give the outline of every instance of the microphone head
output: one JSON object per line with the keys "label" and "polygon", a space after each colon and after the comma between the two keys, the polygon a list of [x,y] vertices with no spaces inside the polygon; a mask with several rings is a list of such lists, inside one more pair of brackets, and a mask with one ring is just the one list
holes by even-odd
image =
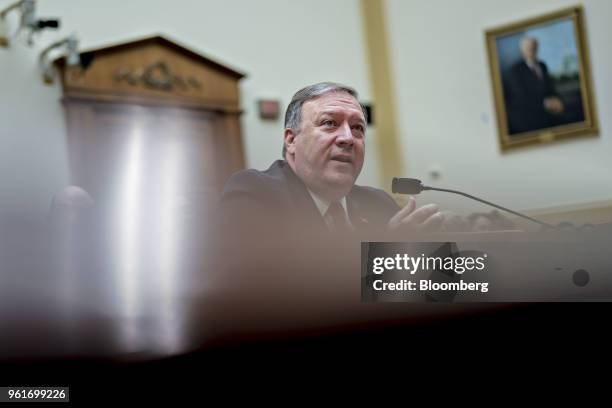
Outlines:
{"label": "microphone head", "polygon": [[392,192],[394,193],[415,195],[423,191],[423,186],[420,180],[416,179],[408,178],[393,178],[392,183]]}

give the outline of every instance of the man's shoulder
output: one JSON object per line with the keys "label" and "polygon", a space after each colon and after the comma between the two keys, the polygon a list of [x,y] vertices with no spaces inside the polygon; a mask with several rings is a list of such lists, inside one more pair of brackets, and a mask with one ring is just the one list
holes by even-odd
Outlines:
{"label": "man's shoulder", "polygon": [[547,65],[544,61],[540,60],[539,59],[538,64],[540,67],[540,68],[545,74],[548,73],[548,69]]}
{"label": "man's shoulder", "polygon": [[225,228],[233,229],[237,228],[242,232],[251,231],[260,231],[262,227],[279,226],[279,220],[283,219],[290,208],[290,197],[286,189],[287,184],[283,169],[283,162],[277,160],[269,168],[263,171],[252,169],[241,170],[231,176],[225,184],[219,203],[219,211],[218,222]]}
{"label": "man's shoulder", "polygon": [[522,73],[528,70],[529,70],[529,68],[525,62],[524,60],[520,60],[511,65],[510,70],[513,73]]}
{"label": "man's shoulder", "polygon": [[233,174],[228,180],[225,185],[223,193],[225,195],[232,193],[242,193],[263,194],[278,191],[286,181],[286,176],[284,171],[285,161],[277,160],[267,169],[262,171],[254,169],[245,169]]}

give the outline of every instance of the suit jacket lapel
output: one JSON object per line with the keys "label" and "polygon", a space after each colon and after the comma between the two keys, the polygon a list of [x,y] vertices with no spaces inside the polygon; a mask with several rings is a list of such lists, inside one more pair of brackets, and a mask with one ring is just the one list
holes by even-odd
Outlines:
{"label": "suit jacket lapel", "polygon": [[292,203],[289,204],[293,206],[291,213],[298,217],[302,217],[300,221],[309,227],[320,227],[327,230],[326,224],[321,215],[305,185],[297,176],[286,162],[283,161],[282,170],[286,180],[290,194]]}
{"label": "suit jacket lapel", "polygon": [[351,192],[347,197],[347,210],[349,218],[353,227],[357,230],[367,229],[371,227],[370,221],[364,212],[361,205]]}

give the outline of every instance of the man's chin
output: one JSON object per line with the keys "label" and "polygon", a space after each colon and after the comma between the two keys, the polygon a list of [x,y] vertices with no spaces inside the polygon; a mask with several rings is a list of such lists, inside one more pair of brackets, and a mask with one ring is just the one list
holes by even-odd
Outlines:
{"label": "man's chin", "polygon": [[350,191],[354,183],[356,178],[353,172],[336,172],[326,177],[326,184],[331,188],[336,189],[342,191]]}

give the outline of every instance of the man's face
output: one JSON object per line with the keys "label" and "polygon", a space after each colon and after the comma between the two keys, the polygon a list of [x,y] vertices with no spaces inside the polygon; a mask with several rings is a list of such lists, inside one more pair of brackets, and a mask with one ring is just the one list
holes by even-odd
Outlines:
{"label": "man's face", "polygon": [[538,50],[538,42],[532,39],[529,39],[524,41],[521,45],[521,50],[524,58],[529,61],[532,61],[536,59]]}
{"label": "man's face", "polygon": [[308,101],[302,107],[300,129],[296,135],[291,129],[285,129],[285,139],[287,147],[287,159],[291,167],[310,189],[330,200],[336,200],[348,194],[363,166],[365,147],[365,120],[361,107],[356,99],[348,93],[339,93],[331,92]]}

